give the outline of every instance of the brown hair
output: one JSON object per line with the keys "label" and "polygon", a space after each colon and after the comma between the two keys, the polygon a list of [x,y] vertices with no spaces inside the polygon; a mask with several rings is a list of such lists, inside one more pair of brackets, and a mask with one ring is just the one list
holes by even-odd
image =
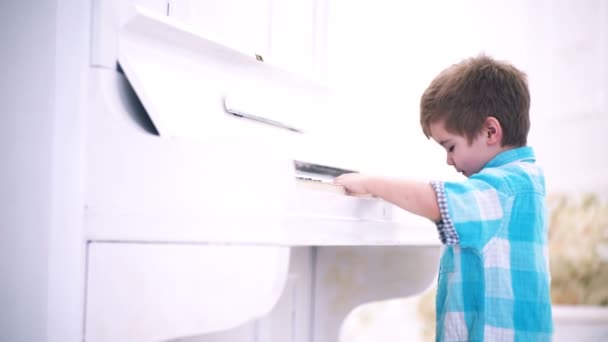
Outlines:
{"label": "brown hair", "polygon": [[444,70],[434,79],[422,95],[420,105],[420,121],[424,134],[430,138],[430,124],[443,120],[447,131],[454,134],[459,134],[466,137],[470,144],[480,131],[487,117],[492,116],[498,120],[503,130],[503,139],[500,145],[525,146],[530,126],[529,116],[530,98],[526,74],[508,63],[497,61],[482,54],[476,57],[467,59]]}

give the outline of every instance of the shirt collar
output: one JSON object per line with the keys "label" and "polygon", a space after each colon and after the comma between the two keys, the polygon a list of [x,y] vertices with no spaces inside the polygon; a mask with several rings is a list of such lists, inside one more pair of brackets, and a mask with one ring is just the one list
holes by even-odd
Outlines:
{"label": "shirt collar", "polygon": [[505,151],[498,154],[486,164],[484,168],[489,167],[498,167],[510,163],[518,161],[526,161],[535,162],[536,158],[534,152],[532,148],[527,146],[516,148]]}

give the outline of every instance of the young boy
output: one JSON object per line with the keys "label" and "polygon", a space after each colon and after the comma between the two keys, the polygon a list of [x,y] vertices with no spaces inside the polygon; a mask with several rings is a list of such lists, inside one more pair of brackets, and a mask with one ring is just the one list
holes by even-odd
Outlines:
{"label": "young boy", "polygon": [[420,119],[423,132],[447,151],[447,163],[469,179],[461,182],[440,182],[422,183],[357,174],[346,174],[336,178],[334,182],[345,187],[348,192],[356,194],[371,194],[394,204],[412,213],[426,217],[436,222],[440,240],[446,247],[441,257],[436,302],[436,337],[438,341],[550,341],[553,332],[547,242],[547,221],[545,201],[545,185],[542,170],[536,165],[533,150],[526,145],[529,123],[530,98],[526,75],[511,65],[480,55],[449,67],[438,75],[422,95]]}

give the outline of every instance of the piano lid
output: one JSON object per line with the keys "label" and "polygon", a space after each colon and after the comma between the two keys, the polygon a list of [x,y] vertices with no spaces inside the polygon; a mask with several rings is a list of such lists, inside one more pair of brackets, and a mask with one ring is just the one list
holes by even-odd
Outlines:
{"label": "piano lid", "polygon": [[288,134],[307,131],[315,118],[325,118],[334,111],[331,91],[311,79],[286,71],[264,61],[203,37],[181,23],[138,8],[137,13],[123,27],[119,33],[118,61],[124,72],[161,135],[165,137],[205,137],[221,135],[246,136],[255,130],[271,132],[277,128],[288,129]]}

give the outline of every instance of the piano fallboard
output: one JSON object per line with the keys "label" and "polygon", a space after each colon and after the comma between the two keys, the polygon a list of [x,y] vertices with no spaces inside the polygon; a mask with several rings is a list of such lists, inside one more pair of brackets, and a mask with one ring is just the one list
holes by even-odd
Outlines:
{"label": "piano fallboard", "polygon": [[278,228],[268,229],[267,222],[269,226],[277,222],[275,217],[252,216],[235,214],[227,220],[194,212],[159,211],[143,213],[125,211],[102,212],[90,207],[86,212],[87,239],[93,241],[171,242],[180,243],[231,244],[293,246],[316,246],[381,245],[390,246],[403,245],[430,246],[439,244],[433,224],[426,219],[407,213],[396,207],[377,198],[348,196],[340,193],[337,189],[328,190],[303,186],[296,181],[288,197],[287,206]]}

